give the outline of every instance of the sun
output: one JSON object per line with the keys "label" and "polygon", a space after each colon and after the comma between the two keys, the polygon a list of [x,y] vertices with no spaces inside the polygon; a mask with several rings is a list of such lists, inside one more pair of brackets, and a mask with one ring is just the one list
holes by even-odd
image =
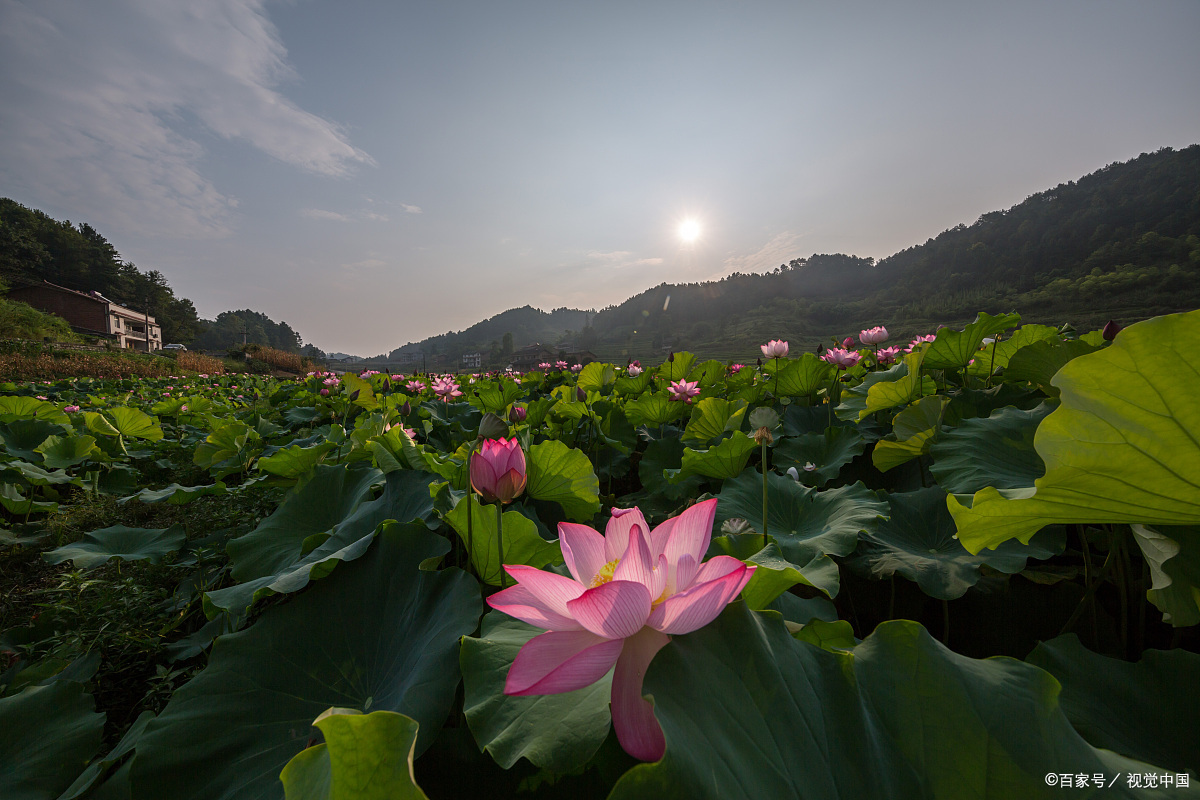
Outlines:
{"label": "sun", "polygon": [[687,219],[680,224],[678,231],[681,240],[686,243],[694,243],[698,238],[700,234],[700,226],[698,221],[694,219]]}

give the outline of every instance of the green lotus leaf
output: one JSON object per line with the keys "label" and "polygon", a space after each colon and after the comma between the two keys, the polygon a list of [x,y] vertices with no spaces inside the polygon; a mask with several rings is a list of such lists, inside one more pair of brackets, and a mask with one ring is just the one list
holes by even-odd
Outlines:
{"label": "green lotus leaf", "polygon": [[942,422],[949,398],[939,395],[933,395],[923,398],[897,414],[893,419],[893,439],[886,438],[877,441],[872,452],[872,462],[879,471],[885,472],[910,460],[928,452],[941,434]]}
{"label": "green lotus leaf", "polygon": [[59,469],[74,466],[100,454],[100,450],[96,446],[96,441],[94,437],[86,435],[77,435],[68,437],[50,436],[37,447],[36,451],[42,454],[46,466],[53,469]]}
{"label": "green lotus leaf", "polygon": [[522,756],[538,767],[563,775],[580,768],[590,760],[608,735],[611,719],[609,706],[612,673],[586,687],[562,694],[527,696],[508,696],[503,693],[508,670],[521,647],[542,630],[494,611],[484,616],[480,638],[463,638],[460,657],[464,686],[464,712],[471,731],[480,748],[489,752],[501,767],[509,770]]}
{"label": "green lotus leaf", "polygon": [[162,529],[131,528],[117,525],[86,533],[81,541],[63,546],[43,554],[44,560],[54,565],[69,560],[79,569],[89,569],[102,565],[113,557],[126,561],[145,560],[158,564],[164,556],[177,551],[187,541],[183,525],[177,525]]}
{"label": "green lotus leaf", "polygon": [[867,416],[867,398],[871,388],[878,384],[894,382],[906,377],[908,373],[907,365],[901,362],[886,370],[867,373],[860,384],[853,386],[842,385],[840,402],[834,409],[837,418],[844,421],[855,423]]}
{"label": "green lotus leaf", "polygon": [[[772,473],[767,475],[769,499],[767,532],[778,544],[784,558],[793,565],[810,565],[820,556],[843,556],[855,551],[860,531],[874,529],[880,516],[886,514],[887,506],[861,483],[835,489],[819,491],[802,486],[790,478]],[[749,470],[725,482],[719,495],[716,516],[717,524],[732,518],[745,518],[756,531],[762,532],[762,475]]]}
{"label": "green lotus leaf", "polygon": [[335,449],[336,445],[327,441],[307,447],[292,445],[273,454],[259,459],[256,467],[261,471],[285,478],[296,479],[312,470],[330,450]]}
{"label": "green lotus leaf", "polygon": [[724,380],[727,370],[725,365],[719,361],[711,359],[694,366],[688,376],[687,380],[697,382],[703,388],[715,387]]}
{"label": "green lotus leaf", "polygon": [[855,638],[852,625],[848,621],[842,620],[827,621],[819,619],[813,619],[792,635],[798,640],[807,642],[830,652],[845,651],[853,650],[859,641]]}
{"label": "green lotus leaf", "polygon": [[193,458],[193,463],[202,468],[209,470],[214,477],[220,478],[232,473],[241,471],[247,467],[261,447],[261,437],[250,427],[237,419],[227,422],[218,422],[205,441],[198,445]]}
{"label": "green lotus leaf", "polygon": [[69,680],[58,680],[47,684],[29,687],[12,696],[0,698],[0,796],[8,800],[44,800],[56,797],[71,785],[101,746],[105,715],[94,711],[94,700],[81,683]]}
{"label": "green lotus leaf", "polygon": [[377,409],[379,405],[371,383],[352,373],[342,373],[341,377],[343,391],[348,395],[359,392],[353,404],[369,411]]}
{"label": "green lotus leaf", "polygon": [[155,715],[152,711],[144,711],[126,732],[111,752],[89,765],[63,793],[59,796],[58,800],[74,800],[85,797],[95,797],[90,791],[105,778],[121,760],[133,752],[139,738]]}
{"label": "green lotus leaf", "polygon": [[1181,649],[1144,651],[1137,664],[1098,655],[1085,648],[1074,633],[1039,643],[1026,661],[1047,671],[1063,685],[1059,700],[1062,710],[1080,735],[1091,745],[1176,771],[1200,775],[1200,727],[1196,726],[1195,712],[1200,706],[1200,655]]}
{"label": "green lotus leaf", "polygon": [[690,419],[682,436],[683,441],[707,442],[720,436],[727,431],[737,430],[741,425],[747,406],[744,401],[731,401],[715,397],[701,399],[693,407]]}
{"label": "green lotus leaf", "polygon": [[[1051,675],[1032,665],[1005,658],[977,660],[953,653],[937,642],[916,622],[886,621],[850,653],[831,652],[791,637],[778,615],[754,612],[735,602],[711,624],[691,634],[675,637],[652,660],[643,683],[665,735],[666,755],[659,763],[637,765],[623,775],[609,796],[614,800],[687,797],[757,800],[762,798],[905,797],[1056,798],[1064,791],[1046,783],[1046,774],[1067,771],[1084,774],[1164,771],[1087,744],[1057,705],[1058,684]],[[1114,796],[1153,798],[1158,790],[1122,790]]]}
{"label": "green lotus leaf", "polygon": [[460,445],[454,453],[445,456],[427,449],[421,450],[421,454],[424,460],[424,468],[447,479],[455,489],[466,489],[469,484],[469,474],[468,459],[474,448],[474,440]]}
{"label": "green lotus leaf", "polygon": [[687,404],[677,401],[673,402],[669,400],[665,394],[645,393],[636,399],[628,402],[625,407],[625,412],[630,422],[637,426],[658,426],[679,418],[686,412]]}
{"label": "green lotus leaf", "polygon": [[316,719],[314,725],[322,731],[325,741],[296,755],[281,771],[285,800],[428,800],[417,785],[413,768],[414,751],[420,724],[405,715],[390,711],[342,713],[348,710],[331,708]]}
{"label": "green lotus leaf", "polygon": [[649,371],[643,371],[640,375],[633,377],[624,374],[615,381],[614,390],[617,394],[624,396],[632,396],[641,395],[650,384],[653,374]]}
{"label": "green lotus leaf", "polygon": [[121,434],[109,419],[99,412],[84,412],[85,424],[88,430],[103,436],[117,436]]}
{"label": "green lotus leaf", "polygon": [[1163,621],[1175,627],[1185,627],[1200,624],[1200,526],[1161,526],[1157,528],[1133,523],[1131,528],[1151,573],[1152,585],[1146,596],[1163,614]]}
{"label": "green lotus leaf", "polygon": [[969,324],[960,332],[947,327],[938,330],[934,341],[928,345],[924,355],[924,366],[928,369],[950,369],[959,370],[965,368],[970,360],[975,357],[984,338],[992,338],[1012,327],[1020,323],[1020,314],[1012,313],[993,316],[980,311],[975,321]]}
{"label": "green lotus leaf", "polygon": [[1074,359],[1060,370],[1053,382],[1061,391],[1061,405],[1040,423],[1033,443],[1047,470],[1031,490],[1007,490],[1008,497],[992,486],[976,493],[969,507],[951,496],[947,499],[964,545],[974,553],[1014,537],[1025,542],[1046,524],[1075,522],[1192,525],[1200,523],[1200,441],[1196,436],[1200,414],[1200,352],[1190,344],[1200,339],[1200,311],[1159,317],[1125,328],[1109,348]]}
{"label": "green lotus leaf", "polygon": [[[0,473],[6,479],[20,479],[33,486],[40,486],[80,484],[80,479],[71,476],[62,469],[57,469],[49,471],[37,465],[18,460],[0,464]],[[47,462],[46,466],[56,466]],[[53,439],[58,437],[49,437]]]}
{"label": "green lotus leaf", "polygon": [[154,504],[166,501],[169,505],[182,505],[204,496],[226,494],[228,490],[223,482],[218,481],[211,485],[193,486],[185,486],[175,483],[169,485],[159,490],[144,489],[136,494],[118,499],[118,503],[123,504],[135,499],[141,502]]}
{"label": "green lotus leaf", "polygon": [[119,406],[107,410],[113,428],[122,436],[153,441],[157,441],[163,438],[162,428],[154,418],[137,409],[126,406]]}
{"label": "green lotus leaf", "polygon": [[1045,530],[1026,546],[1009,540],[995,550],[976,555],[970,554],[955,537],[955,527],[946,505],[946,492],[937,486],[911,492],[888,495],[889,519],[879,524],[873,531],[862,533],[856,554],[849,562],[851,566],[873,578],[885,578],[897,574],[916,582],[924,593],[937,599],[950,600],[959,598],[981,579],[980,568],[984,564],[1003,573],[1014,574],[1023,570],[1029,558],[1046,559],[1062,551],[1063,538]]}
{"label": "green lotus leaf", "polygon": [[925,351],[918,349],[904,357],[902,364],[904,369],[897,371],[901,374],[896,380],[873,383],[868,389],[865,400],[865,406],[859,413],[860,420],[870,414],[908,404],[922,397],[935,394],[937,386],[932,379],[921,375],[921,366]]}
{"label": "green lotus leaf", "polygon": [[60,425],[40,419],[16,419],[0,426],[0,441],[9,454],[31,461],[41,461],[41,455],[35,450],[51,436],[63,437],[68,435],[68,429]]}
{"label": "green lotus leaf", "polygon": [[[189,403],[185,397],[169,397],[154,403],[150,410],[153,415],[160,417],[166,416],[171,417],[175,417],[179,416],[183,407]],[[188,411],[192,411],[190,405]]]}
{"label": "green lotus leaf", "polygon": [[695,450],[689,447],[684,450],[682,457],[682,464],[680,470],[664,470],[664,476],[669,483],[678,483],[691,476],[697,475],[721,480],[734,477],[743,471],[751,453],[759,449],[759,445],[742,431],[734,431],[731,437],[723,440],[716,446],[703,450]]}
{"label": "green lotus leaf", "polygon": [[1039,341],[1051,341],[1058,340],[1057,330],[1050,326],[1035,324],[1026,324],[1017,329],[1012,336],[985,345],[974,357],[974,361],[968,367],[968,374],[977,377],[986,378],[998,370],[1005,369],[1016,352],[1027,346]]}
{"label": "green lotus leaf", "polygon": [[1082,340],[1046,340],[1033,343],[1014,354],[1004,372],[1004,381],[1008,383],[1028,381],[1038,387],[1047,395],[1058,396],[1059,390],[1051,381],[1061,368],[1074,359],[1098,351],[1099,347]]}
{"label": "green lotus leaf", "polygon": [[638,473],[642,485],[647,492],[674,501],[695,497],[703,479],[699,476],[692,476],[680,482],[669,482],[665,476],[669,472],[677,471],[681,466],[685,446],[679,438],[669,436],[650,442],[642,456],[638,466]]}
{"label": "green lotus leaf", "polygon": [[568,518],[580,522],[588,522],[599,510],[599,481],[586,454],[579,450],[570,448],[558,440],[548,440],[528,447],[527,456],[527,476],[526,493],[534,499],[558,503]]}
{"label": "green lotus leaf", "polygon": [[806,564],[798,565],[785,558],[777,543],[771,542],[761,550],[761,533],[753,533],[713,537],[708,555],[728,555],[758,566],[741,596],[750,608],[758,610],[768,607],[795,585],[800,584],[815,587],[829,597],[836,597],[841,586],[837,563],[823,553],[814,555]]}
{"label": "green lotus leaf", "polygon": [[218,638],[205,670],[177,691],[139,741],[131,769],[132,796],[144,800],[230,800],[248,797],[282,799],[284,794],[279,772],[308,743],[312,721],[328,707],[400,712],[420,724],[415,750],[417,756],[432,743],[452,705],[459,678],[457,660],[458,640],[476,629],[481,610],[478,584],[462,570],[427,571],[421,566],[447,553],[447,541],[418,525],[385,529],[365,556],[344,565],[288,602],[268,609],[250,628]]}
{"label": "green lotus leaf", "polygon": [[233,578],[242,582],[275,574],[301,557],[304,541],[314,535],[330,531],[349,516],[363,502],[370,499],[371,489],[381,480],[382,474],[372,469],[350,469],[344,466],[318,465],[309,481],[293,489],[274,512],[260,523],[253,531],[231,541],[227,548],[231,559]]}
{"label": "green lotus leaf", "polygon": [[1032,486],[1045,472],[1045,467],[1034,447],[1035,432],[1040,424],[1055,408],[1051,403],[1044,403],[1029,411],[1009,406],[995,411],[989,417],[964,420],[957,428],[944,433],[930,449],[934,462],[930,471],[941,486],[951,494],[972,494],[990,485],[1003,490]]}
{"label": "green lotus leaf", "polygon": [[[468,540],[468,513],[470,513],[470,553],[475,572],[485,584],[499,586],[501,582],[501,566],[494,505],[481,505],[470,492],[444,518],[452,526],[466,547]],[[539,568],[563,561],[558,541],[548,542],[539,535],[536,524],[515,509],[503,512],[504,548],[504,564],[523,564]],[[508,586],[514,582],[507,578]]]}
{"label": "green lotus leaf", "polygon": [[0,423],[10,423],[20,420],[42,421],[62,425],[70,425],[70,417],[51,403],[28,396],[6,395],[0,397]]}
{"label": "green lotus leaf", "polygon": [[578,375],[577,386],[587,391],[594,391],[599,392],[603,387],[615,382],[616,378],[615,370],[612,364],[601,362],[592,362],[584,366]]}
{"label": "green lotus leaf", "polygon": [[32,496],[27,498],[15,484],[3,483],[0,487],[0,504],[9,512],[15,515],[24,516],[34,513],[51,513],[58,509],[58,503],[35,500]]}
{"label": "green lotus leaf", "polygon": [[787,406],[782,418],[782,435],[786,437],[795,437],[813,433],[821,433],[828,427],[837,422],[836,416],[831,422],[830,408],[828,404],[822,404],[807,406],[792,404]]}
{"label": "green lotus leaf", "polygon": [[803,353],[798,359],[780,360],[778,372],[775,372],[775,359],[764,360],[764,369],[771,375],[763,384],[774,394],[780,397],[815,396],[820,389],[828,387],[836,371],[835,367],[812,353]]}
{"label": "green lotus leaf", "polygon": [[[820,487],[837,478],[844,466],[865,451],[865,441],[857,431],[849,427],[838,426],[825,429],[824,433],[813,433],[795,437],[784,438],[774,449],[772,455],[772,468],[784,472],[790,467],[795,467],[801,483],[807,486]],[[810,464],[814,469],[807,469]]]}
{"label": "green lotus leaf", "polygon": [[678,381],[686,379],[691,370],[695,357],[692,353],[684,351],[672,353],[672,358],[663,362],[657,369],[659,377],[666,381]]}

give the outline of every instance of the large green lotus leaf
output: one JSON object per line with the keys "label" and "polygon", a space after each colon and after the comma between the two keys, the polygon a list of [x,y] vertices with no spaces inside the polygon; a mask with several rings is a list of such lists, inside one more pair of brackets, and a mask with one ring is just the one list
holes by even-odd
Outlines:
{"label": "large green lotus leaf", "polygon": [[579,450],[570,448],[558,440],[548,440],[528,447],[526,493],[534,499],[559,503],[568,518],[580,522],[589,522],[599,510],[599,481],[586,454]]}
{"label": "large green lotus leaf", "polygon": [[363,503],[344,520],[335,526],[331,535],[296,561],[281,567],[274,573],[205,594],[204,605],[209,618],[215,617],[220,609],[239,614],[254,602],[270,595],[295,592],[307,586],[310,581],[324,578],[337,567],[338,563],[352,561],[366,552],[380,525],[390,521],[423,525],[434,509],[429,486],[437,478],[429,473],[406,470],[388,475],[383,496]]}
{"label": "large green lotus leaf", "polygon": [[[644,693],[651,696],[667,742],[663,761],[636,766],[621,777],[610,796],[614,800],[645,800],[672,797],[760,800],[766,798],[986,798],[993,800],[1061,798],[1063,790],[1046,782],[1047,773],[1106,773],[1163,771],[1089,745],[1079,736],[1056,703],[1058,683],[1042,669],[1007,658],[976,660],[955,654],[931,638],[918,623],[887,621],[850,653],[831,652],[793,638],[777,615],[752,611],[735,602],[707,627],[676,638],[656,655],[645,675]],[[1156,797],[1159,790],[1131,790],[1121,787],[1103,796]]]}
{"label": "large green lotus leaf", "polygon": [[159,490],[144,489],[136,494],[118,499],[118,503],[123,504],[135,499],[141,502],[154,504],[166,501],[169,505],[182,505],[204,496],[225,494],[229,491],[223,482],[218,481],[211,485],[193,486],[183,486],[175,482]]}
{"label": "large green lotus leaf", "polygon": [[326,441],[307,447],[293,445],[279,451],[270,456],[262,458],[257,462],[257,469],[285,478],[295,479],[307,473],[321,461],[325,454],[337,447],[334,443]]}
{"label": "large green lotus leaf", "polygon": [[463,638],[460,657],[464,686],[464,712],[471,731],[480,748],[489,752],[500,766],[509,770],[522,756],[540,768],[561,774],[580,768],[591,759],[608,735],[611,719],[609,708],[612,673],[582,689],[555,695],[509,696],[503,692],[509,668],[522,646],[542,630],[494,611],[484,616],[480,638]]}
{"label": "large green lotus leaf", "polygon": [[658,367],[657,371],[660,378],[667,381],[677,381],[684,380],[691,370],[695,357],[692,353],[684,351],[672,353],[670,357]]}
{"label": "large green lotus leaf", "polygon": [[348,395],[359,392],[352,403],[368,411],[377,409],[379,405],[370,382],[352,373],[345,373],[341,375],[343,391]]}
{"label": "large green lotus leaf", "polygon": [[15,484],[3,483],[0,487],[0,504],[13,515],[23,516],[33,513],[50,513],[58,510],[58,503],[35,500],[32,496],[27,498]]}
{"label": "large green lotus leaf", "polygon": [[1024,348],[1013,356],[1005,370],[1003,378],[1006,383],[1029,381],[1049,396],[1057,396],[1060,390],[1052,384],[1052,380],[1060,369],[1075,358],[1095,352],[1099,347],[1082,340],[1048,340],[1036,342]]}
{"label": "large green lotus leaf", "polygon": [[636,426],[646,425],[652,427],[661,425],[683,416],[687,407],[685,403],[676,401],[670,401],[665,394],[651,393],[647,392],[636,399],[628,402],[625,407],[626,416]]}
{"label": "large green lotus leaf", "polygon": [[744,401],[731,401],[721,398],[712,397],[701,399],[693,408],[690,420],[681,438],[686,441],[707,442],[720,436],[727,431],[737,430],[741,425],[747,406]]}
{"label": "large green lotus leaf", "polygon": [[687,380],[697,382],[703,388],[715,387],[723,381],[727,372],[726,365],[718,360],[710,359],[694,366],[688,376]]}
{"label": "large green lotus leaf", "polygon": [[932,379],[921,375],[921,366],[925,351],[918,349],[904,357],[901,377],[891,381],[874,383],[867,391],[865,407],[858,413],[860,420],[872,413],[889,409],[908,404],[926,395],[934,395],[938,389]]}
{"label": "large green lotus leaf", "polygon": [[605,386],[614,383],[616,379],[616,374],[613,365],[605,362],[593,362],[584,366],[577,377],[577,385],[587,391],[598,391]]}
{"label": "large green lotus leaf", "polygon": [[1062,540],[1045,531],[1027,546],[1013,541],[1005,542],[995,550],[978,555],[971,555],[954,536],[955,527],[946,505],[946,493],[938,486],[911,492],[890,494],[887,499],[890,518],[876,527],[874,531],[862,533],[857,552],[849,564],[873,578],[884,578],[897,574],[916,582],[928,596],[949,601],[960,597],[980,580],[980,566],[984,564],[1003,573],[1014,574],[1024,569],[1029,558],[1046,559],[1062,551]]}
{"label": "large green lotus leaf", "polygon": [[99,412],[92,412],[84,412],[85,424],[87,428],[95,433],[105,436],[118,436],[120,433],[114,425],[111,420]]}
{"label": "large green lotus leaf", "polygon": [[31,461],[40,461],[42,456],[35,450],[51,436],[68,436],[68,430],[60,425],[40,419],[16,419],[6,424],[0,425],[0,442],[9,454]]}
{"label": "large green lotus leaf", "polygon": [[695,497],[703,480],[700,476],[693,476],[676,483],[669,482],[665,476],[667,472],[678,470],[681,466],[685,446],[679,438],[669,436],[651,441],[643,454],[638,466],[638,472],[642,485],[646,491],[674,501]]}
{"label": "large green lotus leaf", "polygon": [[906,364],[901,362],[886,370],[867,373],[860,384],[847,387],[843,385],[840,397],[841,402],[834,409],[837,419],[849,422],[857,422],[867,416],[867,397],[872,387],[878,384],[894,382],[907,376],[908,372]]}
{"label": "large green lotus leaf", "polygon": [[697,475],[721,480],[731,478],[741,473],[744,469],[751,453],[760,448],[756,442],[741,431],[734,431],[731,437],[723,440],[716,446],[703,450],[685,449],[682,456],[682,467],[678,470],[664,470],[664,476],[669,483],[678,483],[693,475]]}
{"label": "large green lotus leaf", "polygon": [[1081,736],[1094,746],[1175,771],[1200,775],[1200,729],[1195,716],[1200,707],[1200,655],[1184,650],[1145,650],[1137,664],[1102,656],[1087,650],[1073,633],[1039,643],[1026,660],[1054,675],[1063,686],[1059,699],[1064,713]]}
{"label": "large green lotus leaf", "polygon": [[[841,426],[828,428],[822,433],[807,434],[793,438],[785,438],[775,446],[771,456],[773,469],[785,472],[790,467],[796,467],[800,482],[807,486],[820,487],[837,478],[842,468],[856,457],[862,454],[865,448],[865,442],[860,434],[852,428]],[[814,469],[807,469],[810,464]]]}
{"label": "large green lotus leaf", "polygon": [[9,423],[19,420],[29,420],[46,421],[65,426],[71,422],[69,416],[47,401],[39,400],[34,397],[24,396],[9,395],[0,397],[0,422]]}
{"label": "large green lotus leaf", "polygon": [[1014,537],[1026,542],[1039,529],[1050,523],[1126,523],[1189,525],[1200,523],[1200,438],[1200,353],[1191,343],[1200,340],[1200,311],[1159,317],[1125,328],[1109,348],[1074,359],[1060,370],[1053,382],[1061,391],[1061,406],[1042,421],[1035,436],[1035,449],[1046,466],[1046,474],[1035,482],[1035,490],[1008,490],[1010,497],[991,487],[976,493],[969,507],[950,496],[948,500],[964,545],[974,553]]}
{"label": "large green lotus leaf", "polygon": [[44,800],[57,797],[86,767],[101,745],[105,715],[94,711],[94,700],[81,683],[68,680],[59,680],[47,684],[29,687],[17,694],[0,699],[0,796],[7,800]]}
{"label": "large green lotus leaf", "polygon": [[624,396],[633,396],[640,395],[650,384],[653,374],[649,371],[644,371],[636,377],[630,377],[626,374],[616,380],[614,391],[618,394]]}
{"label": "large green lotus leaf", "polygon": [[338,569],[286,603],[270,608],[248,629],[218,638],[205,671],[178,690],[138,743],[131,770],[133,796],[142,800],[231,800],[235,798],[284,798],[279,773],[290,759],[306,747],[313,719],[329,707],[401,712],[421,725],[415,752],[419,755],[434,740],[451,706],[459,679],[457,656],[459,638],[475,630],[481,611],[478,583],[461,570],[426,571],[420,566],[447,553],[447,541],[419,526],[397,526],[383,532],[365,556]]}
{"label": "large green lotus leaf", "polygon": [[390,711],[377,711],[366,714],[352,710],[330,708],[313,723],[323,734],[325,741],[298,754],[282,769],[281,776],[286,800],[429,800],[416,784],[413,768],[414,749],[420,725],[409,717]]}
{"label": "large green lotus leaf", "polygon": [[420,451],[424,461],[424,468],[439,475],[447,480],[457,489],[465,489],[469,484],[469,476],[468,459],[474,448],[474,441],[462,443],[454,453],[443,456],[439,453],[426,450]]}
{"label": "large green lotus leaf", "polygon": [[64,485],[68,484],[81,485],[81,479],[67,474],[62,468],[51,471],[37,465],[20,460],[0,463],[0,477],[6,480],[20,479],[33,486]]}
{"label": "large green lotus leaf", "polygon": [[777,396],[813,396],[821,389],[829,386],[835,372],[835,367],[812,353],[804,353],[798,359],[781,361],[778,372],[774,371],[775,363],[773,359],[765,362],[766,370],[773,374],[763,383]]}
{"label": "large green lotus leaf", "polygon": [[853,626],[846,620],[827,621],[819,619],[813,619],[792,634],[798,641],[804,641],[831,652],[850,651],[861,642],[854,637]]}
{"label": "large green lotus leaf", "polygon": [[929,449],[934,461],[930,471],[941,486],[952,494],[972,494],[988,486],[1004,490],[1031,486],[1045,473],[1045,467],[1034,446],[1035,433],[1040,423],[1055,409],[1051,403],[1043,403],[1034,409],[1026,411],[1011,406],[996,410],[989,417],[964,420],[958,427],[946,433]]}
{"label": "large green lotus leaf", "polygon": [[250,427],[238,420],[234,419],[226,424],[218,422],[216,426],[203,442],[198,445],[193,457],[193,463],[202,468],[208,470],[217,478],[243,470],[250,462],[254,455],[261,447],[261,437]]}
{"label": "large green lotus leaf", "polygon": [[151,441],[157,441],[163,438],[163,431],[157,420],[138,409],[125,406],[119,406],[108,410],[111,424],[121,436],[143,439]]}
{"label": "large green lotus leaf", "polygon": [[329,531],[348,517],[363,502],[369,499],[372,487],[380,481],[381,473],[373,469],[350,469],[344,466],[318,465],[309,481],[295,488],[271,515],[262,521],[253,531],[230,542],[227,549],[231,558],[233,577],[241,582],[276,574],[282,568],[292,564],[301,556],[305,539]]}
{"label": "large green lotus leaf", "polygon": [[63,546],[42,555],[48,563],[55,564],[70,560],[76,568],[87,569],[102,565],[112,558],[117,558],[125,561],[148,560],[152,563],[159,563],[164,556],[178,550],[187,541],[183,525],[177,525],[162,529],[131,528],[117,525],[86,533],[81,541]]}
{"label": "large green lotus leaf", "polygon": [[893,419],[893,439],[882,439],[877,441],[872,452],[872,462],[879,471],[885,472],[929,451],[941,432],[943,416],[950,399],[940,395],[932,395],[921,399],[897,414]]}
{"label": "large green lotus leaf", "polygon": [[975,321],[969,324],[961,331],[945,328],[939,330],[934,341],[927,346],[924,358],[924,367],[931,369],[963,369],[977,353],[984,338],[992,338],[1020,322],[1020,314],[1013,313],[993,316],[980,311]]}
{"label": "large green lotus leaf", "polygon": [[[470,540],[470,553],[475,572],[485,584],[500,586],[502,575],[494,505],[482,505],[475,498],[473,493],[468,493],[444,518],[455,529],[464,545]],[[504,564],[522,564],[539,568],[563,561],[558,541],[548,542],[539,535],[536,524],[515,509],[503,512],[504,548]],[[508,586],[513,583],[512,578],[506,578]],[[468,532],[468,512],[471,525]]]}
{"label": "large green lotus leaf", "polygon": [[1057,330],[1050,326],[1035,324],[1026,324],[1015,331],[1011,337],[1003,338],[991,344],[985,344],[982,350],[976,353],[974,360],[968,367],[968,374],[977,377],[986,378],[996,371],[1005,369],[1016,352],[1027,346],[1039,341],[1050,341],[1059,339]]}
{"label": "large green lotus leaf", "polygon": [[1152,576],[1152,584],[1146,596],[1163,614],[1163,621],[1175,627],[1185,627],[1200,624],[1200,526],[1161,526],[1157,528],[1136,524],[1130,526],[1136,541],[1144,556]]}
{"label": "large green lotus leaf", "polygon": [[761,548],[761,533],[754,533],[714,537],[707,555],[728,555],[758,566],[741,596],[752,609],[765,609],[784,593],[797,584],[813,586],[831,598],[837,596],[840,586],[840,577],[837,564],[825,554],[816,554],[806,565],[795,564],[785,558],[777,543],[771,541],[765,548]]}
{"label": "large green lotus leaf", "polygon": [[795,437],[813,433],[821,433],[828,427],[837,422],[836,416],[831,420],[830,408],[828,404],[822,404],[810,406],[797,405],[793,403],[787,406],[782,418],[782,436],[787,437]]}
{"label": "large green lotus leaf", "polygon": [[[795,565],[808,565],[820,555],[844,556],[854,551],[860,531],[873,529],[881,515],[886,514],[887,506],[860,482],[849,486],[821,491],[802,486],[790,478],[768,472],[768,533],[778,544],[785,559]],[[717,524],[732,518],[745,518],[756,531],[762,533],[762,475],[752,470],[748,470],[725,482],[719,495],[716,516]]]}
{"label": "large green lotus leaf", "polygon": [[100,450],[96,446],[96,441],[94,437],[87,435],[77,435],[68,437],[50,436],[37,447],[36,451],[42,454],[46,466],[52,469],[60,469],[74,466],[86,460],[100,455]]}
{"label": "large green lotus leaf", "polygon": [[102,781],[108,773],[112,771],[113,767],[133,751],[139,738],[155,715],[152,711],[143,711],[111,752],[89,765],[63,793],[59,796],[58,800],[74,800],[85,797],[93,797],[92,788]]}

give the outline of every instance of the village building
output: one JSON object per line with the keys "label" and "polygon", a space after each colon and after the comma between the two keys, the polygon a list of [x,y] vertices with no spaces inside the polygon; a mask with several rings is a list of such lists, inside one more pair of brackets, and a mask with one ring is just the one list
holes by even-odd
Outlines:
{"label": "village building", "polygon": [[153,316],[116,304],[97,292],[79,292],[44,281],[40,284],[13,288],[8,293],[7,298],[25,303],[35,308],[64,318],[78,334],[107,339],[120,348],[151,352],[162,349],[161,329]]}
{"label": "village building", "polygon": [[482,358],[481,353],[477,352],[462,355],[462,367],[465,369],[481,369]]}

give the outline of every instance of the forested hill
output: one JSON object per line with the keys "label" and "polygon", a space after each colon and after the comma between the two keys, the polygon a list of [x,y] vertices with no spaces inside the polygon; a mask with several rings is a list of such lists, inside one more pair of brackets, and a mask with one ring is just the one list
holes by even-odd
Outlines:
{"label": "forested hill", "polygon": [[393,360],[404,352],[452,355],[456,358],[463,353],[478,351],[496,358],[505,358],[514,350],[533,343],[541,343],[552,347],[564,338],[572,338],[587,328],[595,312],[564,308],[547,312],[528,306],[508,310],[459,332],[450,332],[399,347],[389,355]]}
{"label": "forested hill", "polygon": [[787,338],[808,345],[831,333],[848,334],[870,325],[885,324],[898,333],[914,333],[942,323],[966,322],[978,311],[1020,311],[1026,321],[1093,326],[1113,317],[1128,322],[1155,315],[1200,307],[1200,144],[1180,150],[1165,149],[1106,167],[1083,178],[1034,195],[1008,210],[991,212],[878,262],[839,254],[796,259],[768,274],[735,274],[719,281],[692,284],[662,284],[598,314],[589,333],[596,352],[606,358],[651,356],[665,348],[688,349],[713,357],[736,357],[753,352],[754,344],[770,338]]}

